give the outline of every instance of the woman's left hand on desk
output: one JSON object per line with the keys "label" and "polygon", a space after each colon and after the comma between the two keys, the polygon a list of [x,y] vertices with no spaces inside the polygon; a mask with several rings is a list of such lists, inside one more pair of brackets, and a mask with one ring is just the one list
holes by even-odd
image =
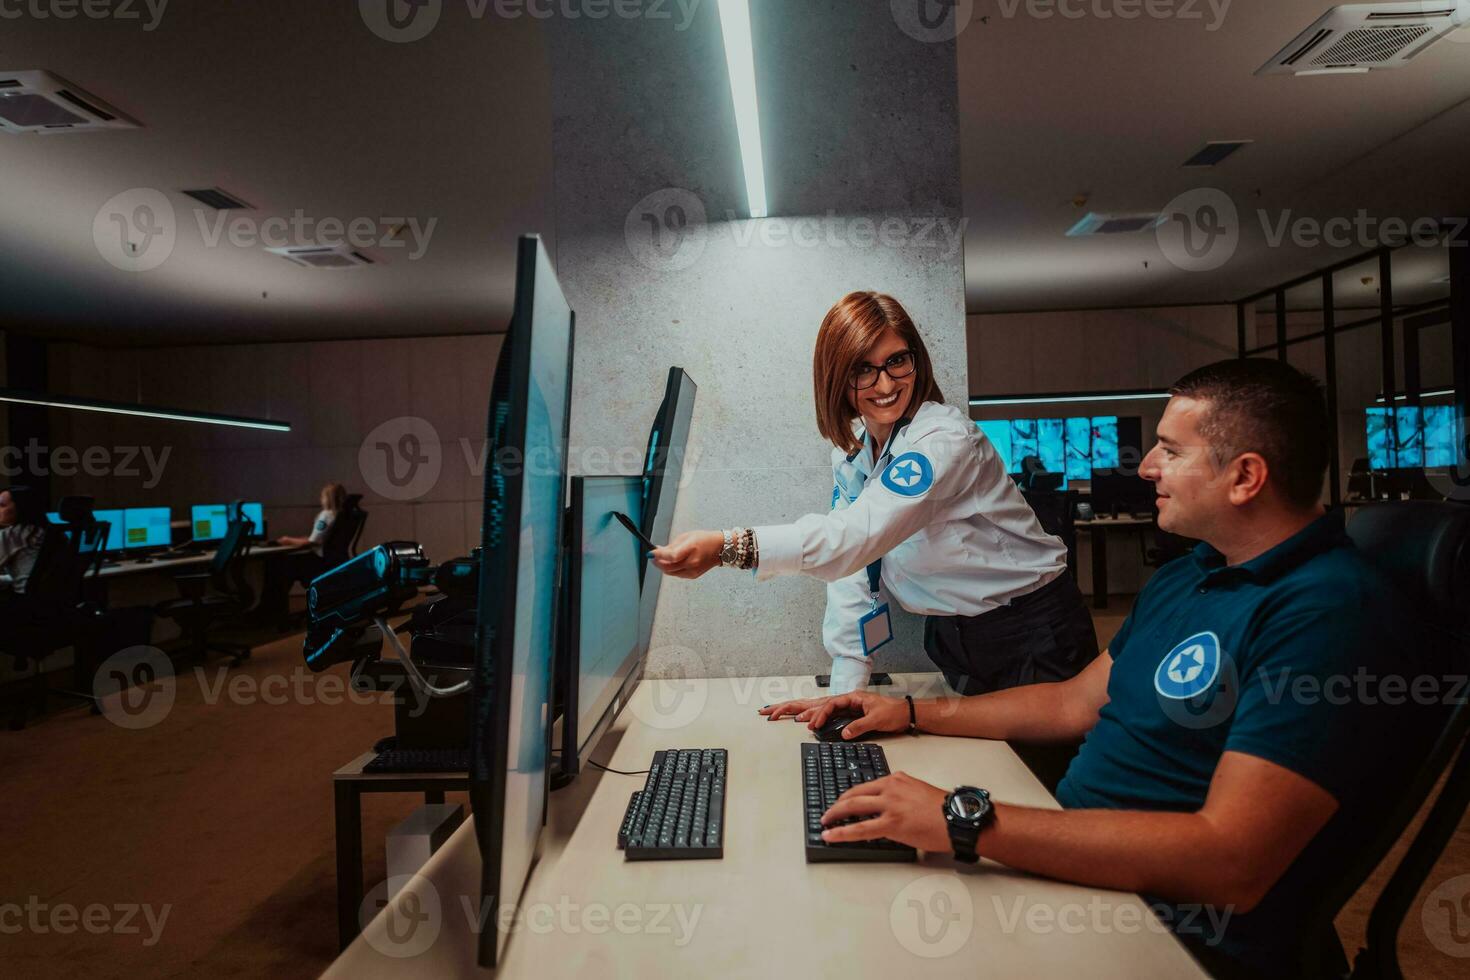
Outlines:
{"label": "woman's left hand on desk", "polygon": [[[831,843],[887,838],[932,853],[949,853],[952,849],[943,810],[947,792],[900,771],[892,775],[857,785],[845,792],[823,816],[823,839]],[[847,818],[859,818],[858,822],[837,826],[832,825]]]}
{"label": "woman's left hand on desk", "polygon": [[724,534],[719,531],[694,531],[681,534],[672,539],[668,545],[650,552],[653,562],[664,574],[694,580],[720,564],[720,553],[724,544]]}

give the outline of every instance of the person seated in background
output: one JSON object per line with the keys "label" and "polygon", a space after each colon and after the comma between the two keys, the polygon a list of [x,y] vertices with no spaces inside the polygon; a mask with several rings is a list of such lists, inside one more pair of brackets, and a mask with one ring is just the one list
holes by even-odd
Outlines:
{"label": "person seated in background", "polygon": [[[768,719],[794,716],[820,727],[837,711],[862,714],[843,734],[907,731],[1042,743],[1087,738],[1057,790],[1060,812],[996,803],[973,785],[947,792],[901,772],[851,789],[824,815],[824,839],[835,843],[885,837],[973,863],[977,853],[1014,868],[1095,887],[1142,893],[1206,964],[1221,975],[1299,975],[1303,941],[1337,942],[1309,917],[1340,875],[1343,859],[1368,843],[1443,722],[1441,699],[1394,697],[1447,667],[1410,631],[1412,621],[1387,579],[1350,543],[1340,512],[1326,514],[1319,501],[1328,458],[1328,419],[1317,381],[1276,360],[1232,360],[1193,371],[1175,385],[1140,474],[1156,486],[1160,528],[1202,541],[1192,554],[1165,565],[1151,579],[1107,650],[1075,678],[960,698],[917,701],[862,692],[764,707]],[[1362,676],[1383,686],[1358,692]],[[983,772],[955,775],[983,785]]]}
{"label": "person seated in background", "polygon": [[4,584],[0,584],[0,603],[25,593],[27,583],[38,557],[46,531],[44,508],[38,495],[31,488],[19,486],[0,491],[0,576],[5,576]]}
{"label": "person seated in background", "polygon": [[303,537],[291,536],[280,536],[277,540],[280,545],[297,548],[311,546],[316,556],[321,557],[323,544],[331,528],[346,505],[347,492],[344,484],[332,482],[323,486],[319,496],[321,510],[315,519],[312,530],[309,535]]}
{"label": "person seated in background", "polygon": [[290,589],[298,582],[305,586],[328,569],[328,561],[323,555],[323,548],[332,528],[346,507],[347,493],[344,484],[333,482],[323,486],[320,493],[320,509],[309,536],[281,536],[277,538],[278,545],[311,550],[277,557],[267,565],[265,583],[260,607],[262,614],[272,618],[283,627],[287,626]]}

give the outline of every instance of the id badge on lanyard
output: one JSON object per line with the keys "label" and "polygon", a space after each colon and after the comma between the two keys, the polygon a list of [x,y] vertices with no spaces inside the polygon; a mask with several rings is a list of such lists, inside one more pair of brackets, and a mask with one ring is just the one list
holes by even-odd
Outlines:
{"label": "id badge on lanyard", "polygon": [[871,596],[871,607],[869,612],[860,618],[858,625],[864,656],[869,658],[879,649],[891,641],[893,637],[888,603],[879,603],[879,585],[881,573],[881,558],[867,567]]}

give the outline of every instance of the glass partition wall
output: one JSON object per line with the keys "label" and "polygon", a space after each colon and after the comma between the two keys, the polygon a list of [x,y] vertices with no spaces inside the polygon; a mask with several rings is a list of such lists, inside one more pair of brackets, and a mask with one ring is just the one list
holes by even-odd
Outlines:
{"label": "glass partition wall", "polygon": [[1429,471],[1461,464],[1467,454],[1456,396],[1456,358],[1470,358],[1470,345],[1462,343],[1457,352],[1451,286],[1451,249],[1466,248],[1470,243],[1445,241],[1384,248],[1250,296],[1237,303],[1239,356],[1275,356],[1323,380],[1332,427],[1330,469],[1323,502],[1334,504],[1368,495],[1368,475],[1385,472]]}

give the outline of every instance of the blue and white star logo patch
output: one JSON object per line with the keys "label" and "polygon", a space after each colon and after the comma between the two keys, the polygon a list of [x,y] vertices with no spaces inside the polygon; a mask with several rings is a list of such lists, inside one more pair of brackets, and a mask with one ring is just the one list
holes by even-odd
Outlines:
{"label": "blue and white star logo patch", "polygon": [[934,476],[932,465],[924,455],[916,452],[910,452],[897,457],[884,471],[881,479],[884,486],[893,493],[906,497],[918,497],[928,491],[933,484]]}
{"label": "blue and white star logo patch", "polygon": [[1214,683],[1220,672],[1221,660],[1219,639],[1215,633],[1206,631],[1194,635],[1180,642],[1162,659],[1156,671],[1155,680],[1156,691],[1162,697],[1173,700],[1184,700],[1196,697],[1208,690]]}

